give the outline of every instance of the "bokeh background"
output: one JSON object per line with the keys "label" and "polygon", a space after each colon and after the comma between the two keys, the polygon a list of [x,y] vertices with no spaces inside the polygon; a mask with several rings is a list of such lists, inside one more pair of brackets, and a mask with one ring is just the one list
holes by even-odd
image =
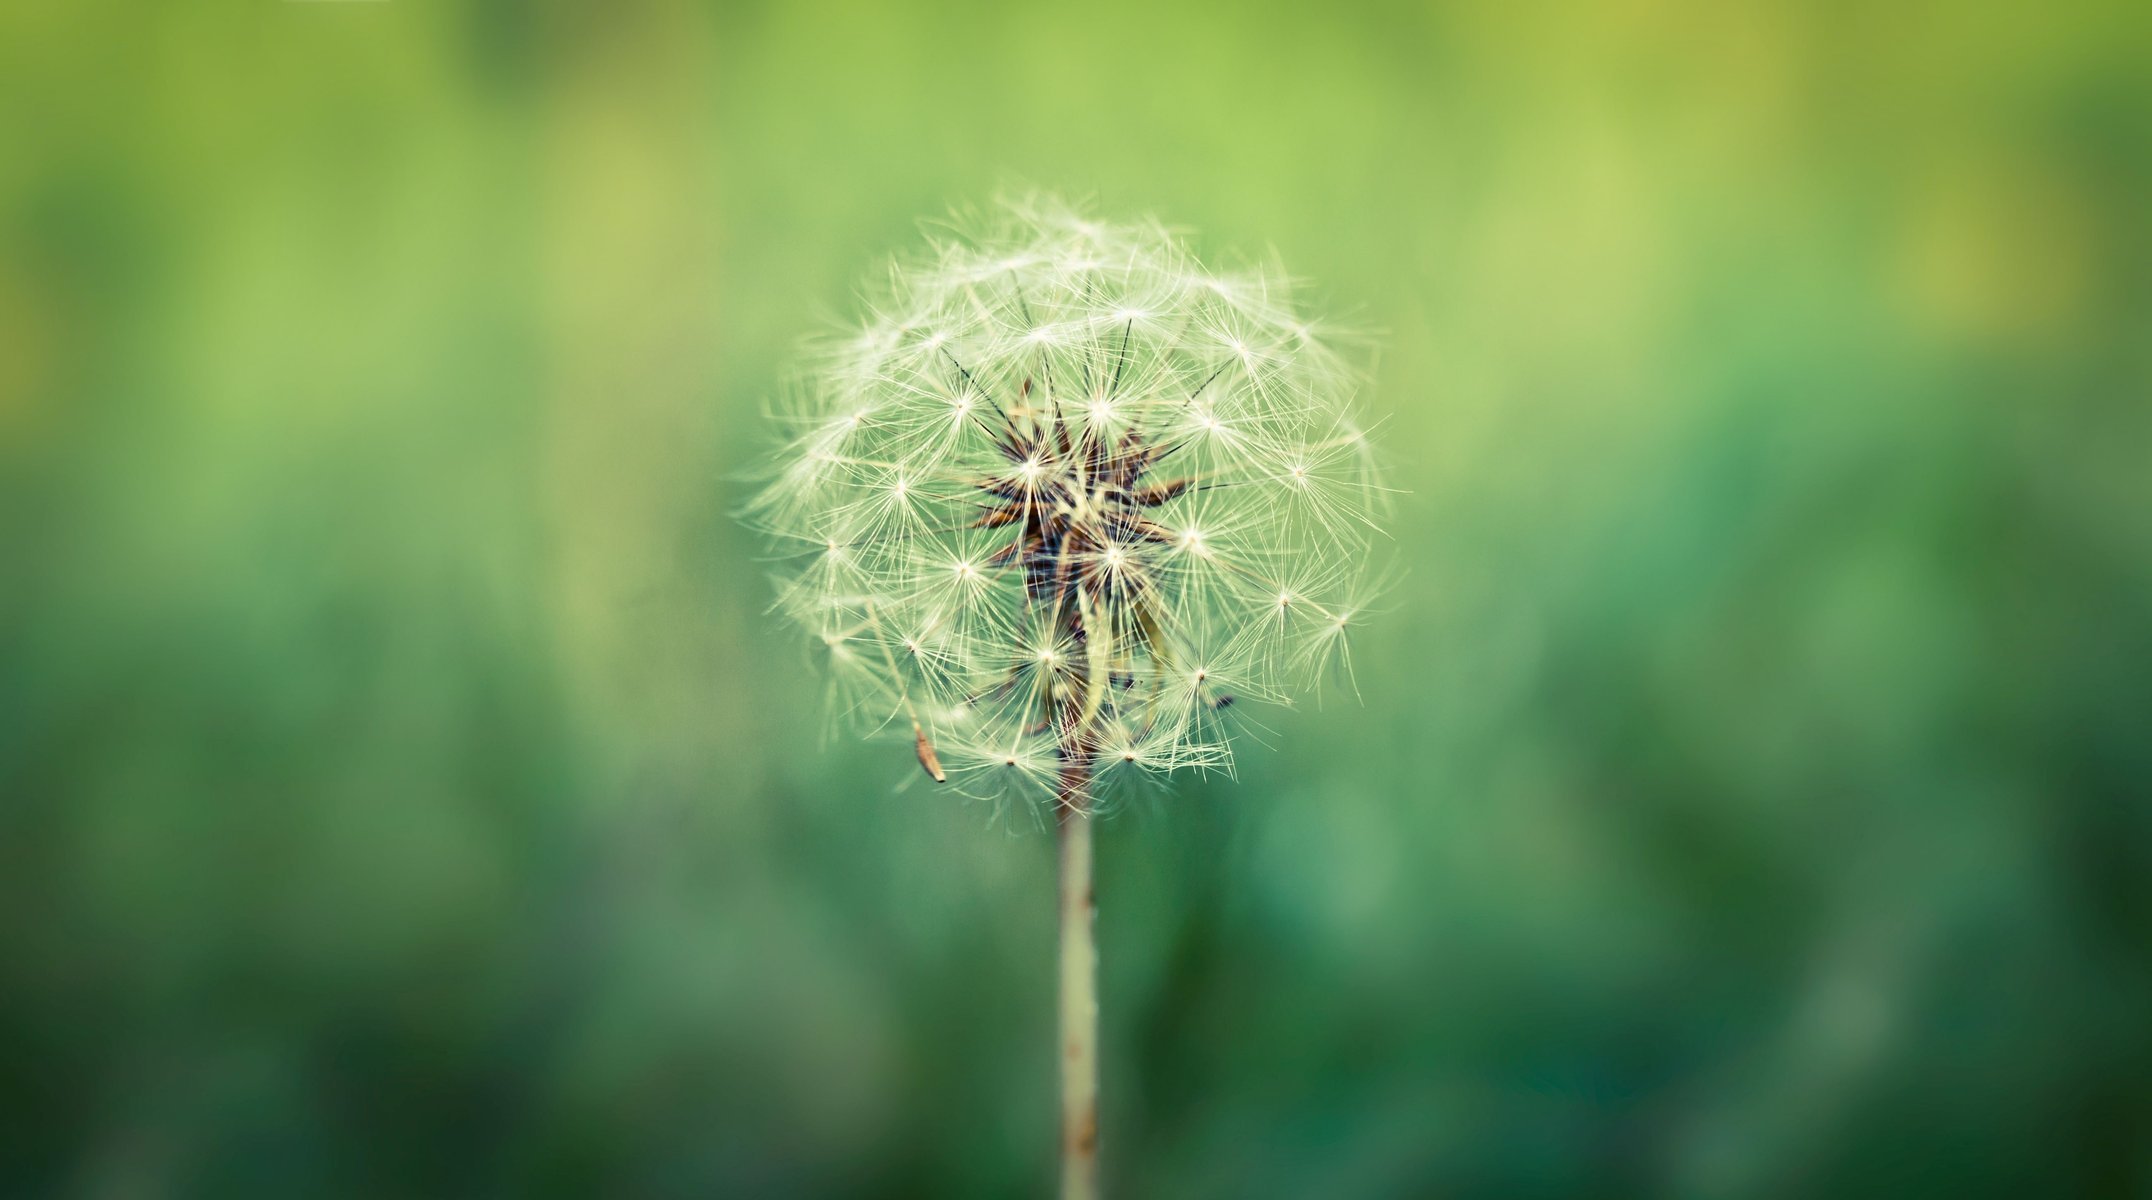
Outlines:
{"label": "bokeh background", "polygon": [[2152,1195],[2152,252],[2152,37],[2143,5],[1667,0],[1411,4],[439,2],[89,3],[0,9],[0,1194],[86,1197],[1001,1196],[1045,1193],[1053,1176],[1052,837],[916,782],[905,746],[827,740],[809,657],[769,616],[755,542],[732,522],[792,345],[849,312],[853,282],[951,205],[1038,185],[1189,226],[1211,252],[1277,250],[1322,307],[1380,331],[1373,399],[1403,496],[1392,529],[1402,580],[1359,646],[1359,691],[1277,717],[1236,784],[1193,782],[1101,832],[1107,1178],[1126,1197]]}

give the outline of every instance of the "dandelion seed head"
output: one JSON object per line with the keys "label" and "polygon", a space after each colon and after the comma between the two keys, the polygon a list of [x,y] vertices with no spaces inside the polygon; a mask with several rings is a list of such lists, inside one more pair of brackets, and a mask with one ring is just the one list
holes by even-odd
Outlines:
{"label": "dandelion seed head", "polygon": [[1231,770],[1228,707],[1243,698],[1280,701],[1332,668],[1363,601],[1381,489],[1354,401],[1360,380],[1274,269],[1210,270],[1159,223],[1105,221],[1046,198],[1011,201],[890,271],[866,301],[869,320],[814,352],[781,416],[789,439],[747,515],[783,553],[779,605],[827,647],[839,708],[867,725],[930,738],[955,785],[977,794],[1051,796],[1063,767],[1079,757],[1098,771],[1099,787],[1180,770]]}

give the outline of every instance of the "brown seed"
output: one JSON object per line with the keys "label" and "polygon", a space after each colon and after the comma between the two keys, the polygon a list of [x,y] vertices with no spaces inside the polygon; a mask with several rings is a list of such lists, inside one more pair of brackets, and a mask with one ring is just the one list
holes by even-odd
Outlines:
{"label": "brown seed", "polygon": [[1134,488],[1130,494],[1135,503],[1145,507],[1155,507],[1171,500],[1186,490],[1193,481],[1185,478]]}
{"label": "brown seed", "polygon": [[922,767],[936,783],[945,783],[947,778],[933,747],[922,728],[915,721],[915,748],[918,759]]}
{"label": "brown seed", "polygon": [[1017,521],[1021,514],[1021,508],[1015,504],[1001,506],[989,511],[973,524],[973,528],[994,528],[1008,525]]}

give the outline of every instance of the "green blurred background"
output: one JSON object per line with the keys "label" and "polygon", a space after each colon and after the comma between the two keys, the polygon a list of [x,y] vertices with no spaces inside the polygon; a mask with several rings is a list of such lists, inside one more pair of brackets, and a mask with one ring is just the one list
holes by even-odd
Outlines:
{"label": "green blurred background", "polygon": [[1405,577],[1358,649],[1361,696],[1278,717],[1237,785],[1193,783],[1101,833],[1107,1178],[1123,1197],[2152,1195],[2152,238],[2152,34],[2143,5],[1640,0],[1609,4],[762,4],[226,1],[203,4],[13,3],[0,12],[0,1194],[32,1196],[995,1196],[1045,1193],[1052,1177],[1052,838],[918,786],[904,746],[822,739],[821,681],[771,617],[753,539],[732,522],[791,346],[848,308],[852,283],[948,206],[1035,184],[1193,227],[1212,252],[1275,248],[1325,308],[1382,331],[1374,401],[1404,497],[1392,529]]}

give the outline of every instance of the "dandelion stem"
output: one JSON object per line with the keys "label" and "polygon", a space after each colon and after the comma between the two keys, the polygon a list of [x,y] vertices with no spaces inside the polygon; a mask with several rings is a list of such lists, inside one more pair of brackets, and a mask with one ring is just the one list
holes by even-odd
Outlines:
{"label": "dandelion stem", "polygon": [[1093,887],[1093,821],[1090,802],[1091,775],[1090,752],[1080,746],[1064,749],[1058,812],[1059,874],[1059,1010],[1062,1098],[1062,1200],[1095,1200],[1098,1195],[1097,1144],[1098,1120],[1098,1008],[1096,987],[1095,902]]}

